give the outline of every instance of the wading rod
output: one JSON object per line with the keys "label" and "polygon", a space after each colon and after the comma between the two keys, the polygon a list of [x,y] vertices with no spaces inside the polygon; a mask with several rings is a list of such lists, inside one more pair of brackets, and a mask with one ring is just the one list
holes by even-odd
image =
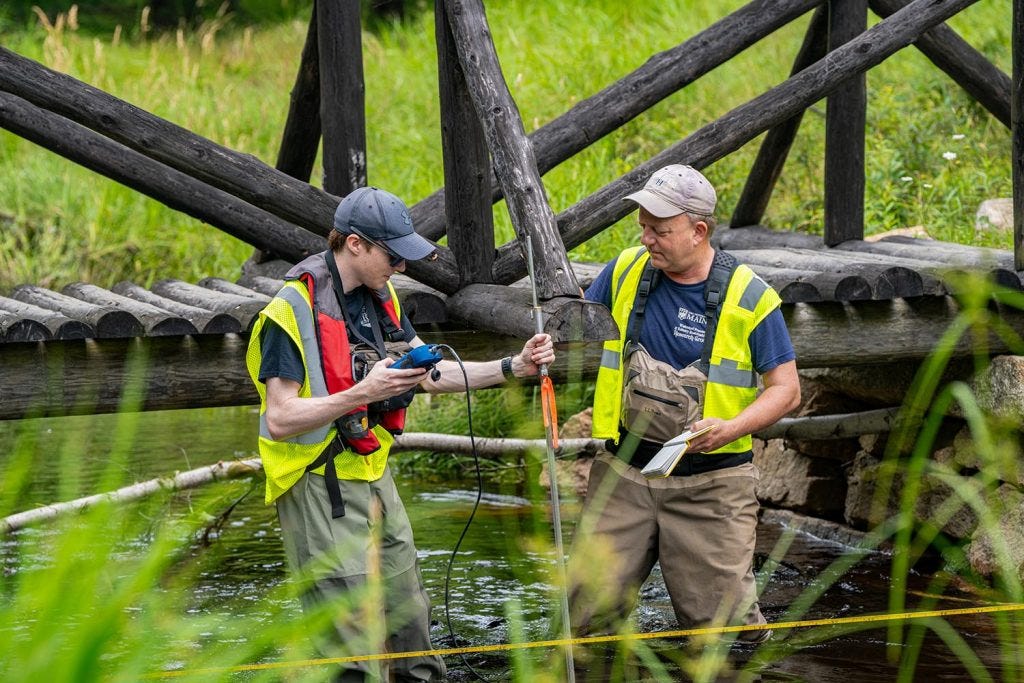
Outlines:
{"label": "wading rod", "polygon": [[[546,365],[540,365],[542,412],[545,428],[547,461],[549,476],[557,571],[561,587],[562,635],[565,640],[566,674],[568,683],[575,683],[574,662],[571,640],[571,635],[567,577],[564,554],[555,448],[557,448],[557,412],[553,386]],[[527,261],[532,292],[533,315],[537,334],[544,334],[543,313],[538,300],[531,237],[527,233],[526,238]]]}

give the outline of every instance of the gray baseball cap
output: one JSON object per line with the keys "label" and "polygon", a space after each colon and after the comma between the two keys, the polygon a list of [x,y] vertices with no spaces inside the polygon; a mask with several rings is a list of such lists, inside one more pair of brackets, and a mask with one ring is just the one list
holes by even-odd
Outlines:
{"label": "gray baseball cap", "polygon": [[348,194],[340,203],[334,215],[334,228],[344,234],[356,234],[383,245],[400,257],[409,260],[418,260],[426,258],[436,251],[436,247],[414,231],[407,206],[395,195],[375,187],[361,187]]}
{"label": "gray baseball cap", "polygon": [[675,216],[685,212],[705,216],[713,215],[718,197],[712,185],[700,172],[690,166],[675,164],[660,169],[654,173],[642,189],[626,196],[622,200],[636,202],[657,218],[665,218]]}

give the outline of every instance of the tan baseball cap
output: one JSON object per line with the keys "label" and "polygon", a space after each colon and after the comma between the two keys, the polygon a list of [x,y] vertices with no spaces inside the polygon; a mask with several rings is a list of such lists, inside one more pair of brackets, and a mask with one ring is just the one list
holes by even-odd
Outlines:
{"label": "tan baseball cap", "polygon": [[642,190],[635,192],[624,197],[622,201],[634,201],[657,218],[665,218],[675,216],[685,212],[705,216],[713,215],[716,206],[717,198],[715,190],[705,176],[689,165],[673,164],[660,169],[653,174]]}

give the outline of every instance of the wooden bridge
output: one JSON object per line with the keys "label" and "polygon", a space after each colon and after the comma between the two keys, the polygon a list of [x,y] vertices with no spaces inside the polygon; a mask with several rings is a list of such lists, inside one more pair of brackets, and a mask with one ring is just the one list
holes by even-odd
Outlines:
{"label": "wooden bridge", "polygon": [[[579,289],[595,275],[596,264],[572,264],[566,254],[631,211],[619,198],[639,188],[655,169],[673,162],[705,167],[768,131],[740,199],[715,242],[737,254],[780,291],[801,367],[842,365],[924,357],[956,312],[957,272],[976,272],[1005,287],[1020,291],[1024,272],[1024,140],[1020,86],[1024,65],[1024,0],[1014,1],[1013,80],[942,23],[975,0],[755,0],[582,102],[528,136],[501,72],[481,0],[438,0],[435,6],[446,186],[412,207],[414,226],[429,239],[449,238],[436,261],[411,263],[397,286],[422,337],[453,342],[453,328],[488,331],[488,357],[503,347],[532,332],[527,288],[515,285],[527,272],[523,246],[530,235],[550,332],[561,342],[595,342],[615,332],[607,310],[579,299]],[[0,126],[246,241],[258,249],[238,283],[209,277],[197,284],[164,279],[148,290],[126,281],[109,290],[78,282],[57,292],[24,285],[0,298],[0,418],[137,408],[159,409],[256,403],[244,366],[246,335],[257,312],[277,289],[285,266],[323,247],[339,197],[367,183],[361,60],[344,59],[360,50],[359,2],[318,2],[311,21],[276,168],[210,141],[90,86],[0,47]],[[912,43],[1013,132],[1014,252],[897,238],[863,241],[865,71]],[[547,201],[541,175],[774,31],[814,11],[789,79],[693,133],[556,216]],[[827,97],[823,238],[758,228],[805,109]],[[518,238],[496,248],[491,204],[504,197]],[[323,191],[307,182],[322,138],[325,179]],[[1004,322],[1024,335],[1024,313],[1001,307]],[[593,343],[582,353],[584,372],[600,347]],[[867,30],[868,6],[883,19]]]}

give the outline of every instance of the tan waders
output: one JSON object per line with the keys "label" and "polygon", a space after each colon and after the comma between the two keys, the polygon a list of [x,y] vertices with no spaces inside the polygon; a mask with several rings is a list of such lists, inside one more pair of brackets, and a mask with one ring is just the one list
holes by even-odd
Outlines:
{"label": "tan waders", "polygon": [[[757,468],[749,463],[698,474],[649,480],[612,454],[602,453],[593,464],[579,528],[572,553],[574,591],[572,624],[581,634],[616,631],[635,605],[639,589],[658,560],[681,629],[713,624],[765,624],[757,603],[752,565],[758,509],[755,490],[759,477]],[[751,631],[750,636],[756,638],[763,632]]]}

